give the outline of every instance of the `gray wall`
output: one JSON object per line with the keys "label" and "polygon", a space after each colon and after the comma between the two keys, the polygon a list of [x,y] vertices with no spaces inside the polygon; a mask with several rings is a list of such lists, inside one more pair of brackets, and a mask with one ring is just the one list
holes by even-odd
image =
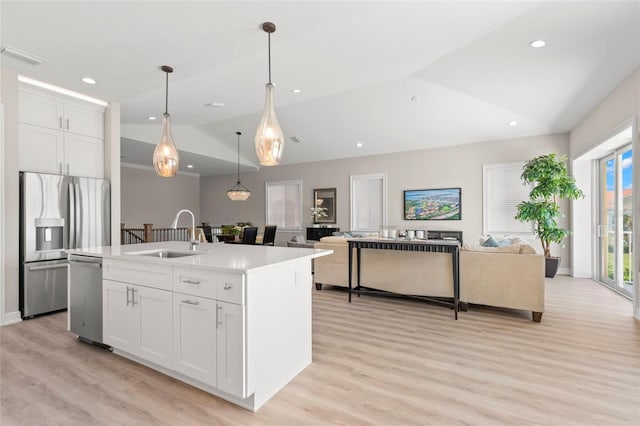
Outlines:
{"label": "gray wall", "polygon": [[[169,227],[178,211],[182,209],[189,209],[194,213],[197,226],[200,221],[200,178],[196,175],[188,175],[180,174],[172,178],[165,178],[156,175],[154,170],[150,168],[136,168],[122,164],[121,171],[121,220],[127,228],[135,228],[142,227],[144,223],[151,223],[156,227]],[[184,214],[180,219],[179,226],[190,226],[190,216]]]}
{"label": "gray wall", "polygon": [[[482,182],[483,164],[523,161],[538,155],[553,152],[568,154],[568,134],[560,134],[494,141],[427,150],[273,167],[265,167],[254,173],[241,174],[242,183],[253,192],[247,202],[231,202],[226,196],[226,191],[235,184],[235,175],[201,177],[201,201],[200,210],[203,220],[216,224],[250,221],[261,227],[265,225],[265,181],[303,179],[303,202],[304,226],[311,226],[309,215],[314,188],[337,188],[337,225],[343,230],[349,229],[349,193],[350,175],[385,172],[387,176],[387,223],[403,228],[450,229],[463,231],[466,242],[475,242],[482,232]],[[420,222],[403,220],[403,190],[410,189],[441,188],[445,187],[462,187],[462,221],[430,221]],[[552,253],[563,257],[562,268],[569,267],[569,248],[555,247]],[[282,244],[292,235],[278,232],[277,244]],[[568,226],[568,213],[563,225]]]}

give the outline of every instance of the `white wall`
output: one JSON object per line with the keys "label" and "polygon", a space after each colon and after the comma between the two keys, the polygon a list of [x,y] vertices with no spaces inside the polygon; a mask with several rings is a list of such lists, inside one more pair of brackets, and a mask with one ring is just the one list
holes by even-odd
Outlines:
{"label": "white wall", "polygon": [[3,314],[0,320],[3,325],[15,322],[20,320],[18,301],[19,293],[19,230],[19,186],[18,163],[18,88],[17,73],[5,68],[0,70],[1,78],[0,96],[5,109],[4,120],[4,152],[1,161],[3,162],[4,198],[4,208],[1,219],[4,225],[4,268],[2,272],[4,276],[4,287],[0,289],[3,293]]}
{"label": "white wall", "polygon": [[[427,150],[273,167],[265,167],[254,173],[241,174],[242,183],[253,192],[247,202],[231,202],[226,196],[226,191],[234,185],[236,180],[234,175],[201,177],[201,219],[217,225],[247,220],[261,227],[265,224],[265,203],[264,192],[265,182],[290,179],[303,179],[303,204],[304,226],[311,226],[310,210],[314,188],[337,188],[337,224],[343,231],[349,228],[349,175],[386,172],[388,198],[387,221],[389,225],[396,225],[402,228],[463,230],[465,242],[475,242],[482,231],[482,168],[484,164],[522,161],[551,152],[568,154],[568,135],[562,134],[496,141]],[[403,221],[403,190],[414,189],[441,188],[462,187],[462,219],[458,221]],[[555,247],[552,251],[563,258],[561,266],[567,269],[569,265],[569,248]],[[277,244],[283,244],[292,234],[277,233]],[[568,226],[568,213],[562,225]]]}
{"label": "white wall", "polygon": [[[141,168],[123,164],[121,168],[121,221],[128,228],[141,228],[144,223],[151,223],[156,227],[169,227],[179,209],[189,209],[194,213],[197,226],[200,221],[200,179],[198,175],[190,175],[180,174],[171,178],[157,176],[152,168]],[[180,219],[180,226],[190,226],[190,220],[185,216]]]}

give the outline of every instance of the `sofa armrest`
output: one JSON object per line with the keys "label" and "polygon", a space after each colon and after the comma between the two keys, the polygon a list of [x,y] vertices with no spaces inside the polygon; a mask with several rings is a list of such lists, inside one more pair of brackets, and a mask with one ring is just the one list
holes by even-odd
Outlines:
{"label": "sofa armrest", "polygon": [[544,256],[537,254],[516,254],[475,252],[461,251],[460,256],[460,299],[464,302],[516,309],[529,310],[533,312],[544,312]]}

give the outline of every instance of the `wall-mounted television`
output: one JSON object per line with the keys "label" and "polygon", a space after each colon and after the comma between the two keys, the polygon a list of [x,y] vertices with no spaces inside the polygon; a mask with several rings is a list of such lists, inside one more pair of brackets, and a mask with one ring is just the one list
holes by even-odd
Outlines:
{"label": "wall-mounted television", "polygon": [[443,188],[441,189],[404,190],[404,220],[461,220],[461,188]]}

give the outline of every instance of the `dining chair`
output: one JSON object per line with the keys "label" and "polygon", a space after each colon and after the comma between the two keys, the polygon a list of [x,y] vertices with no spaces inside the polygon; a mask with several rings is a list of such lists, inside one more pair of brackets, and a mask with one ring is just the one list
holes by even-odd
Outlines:
{"label": "dining chair", "polygon": [[242,238],[242,244],[255,244],[258,231],[258,227],[245,227],[244,230]]}
{"label": "dining chair", "polygon": [[267,245],[274,246],[275,244],[276,228],[278,227],[275,225],[267,225],[266,224],[262,242],[263,245]]}

